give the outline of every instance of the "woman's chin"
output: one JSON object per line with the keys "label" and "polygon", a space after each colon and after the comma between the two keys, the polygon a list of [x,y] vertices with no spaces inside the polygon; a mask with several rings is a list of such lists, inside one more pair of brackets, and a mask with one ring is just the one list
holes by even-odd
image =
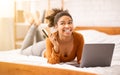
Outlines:
{"label": "woman's chin", "polygon": [[67,37],[71,36],[71,33],[66,33],[63,35]]}

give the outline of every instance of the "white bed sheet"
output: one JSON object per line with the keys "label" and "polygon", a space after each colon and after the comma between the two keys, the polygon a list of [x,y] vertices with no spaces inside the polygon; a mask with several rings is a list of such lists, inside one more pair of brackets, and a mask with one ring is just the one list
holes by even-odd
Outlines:
{"label": "white bed sheet", "polygon": [[41,66],[52,67],[61,68],[74,70],[83,71],[95,73],[101,75],[120,75],[120,35],[108,35],[104,33],[93,30],[81,30],[83,31],[78,31],[78,33],[82,33],[84,37],[85,41],[85,43],[115,43],[115,48],[114,50],[112,62],[110,67],[94,67],[84,68],[76,67],[71,65],[67,65],[69,64],[69,62],[65,63],[57,64],[52,65],[47,63],[47,59],[41,57],[35,56],[29,56],[23,55],[20,53],[21,51],[20,49],[8,51],[1,51],[0,54],[0,62],[9,62],[16,63],[25,64],[34,65]]}

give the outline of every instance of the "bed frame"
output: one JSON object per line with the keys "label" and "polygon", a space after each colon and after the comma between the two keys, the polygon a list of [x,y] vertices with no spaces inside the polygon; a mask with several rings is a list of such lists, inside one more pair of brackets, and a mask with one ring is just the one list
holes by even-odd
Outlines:
{"label": "bed frame", "polygon": [[[20,64],[12,63],[4,62],[0,62],[0,75],[96,75],[96,74],[85,72],[72,70],[64,69],[50,67],[38,66],[30,65]],[[75,27],[75,30],[86,30],[91,29],[96,30],[107,33],[108,34],[113,35],[120,34],[120,27],[90,27],[92,26],[88,27],[79,26]]]}
{"label": "bed frame", "polygon": [[118,27],[105,27],[95,26],[97,27],[93,26],[95,27],[89,26],[79,26],[75,27],[75,30],[87,30],[91,29],[99,31],[112,35],[120,34],[120,26]]}
{"label": "bed frame", "polygon": [[97,74],[85,72],[79,71],[70,70],[66,69],[55,68],[51,67],[38,66],[30,65],[20,64],[12,63],[4,62],[0,62],[0,75],[95,75]]}

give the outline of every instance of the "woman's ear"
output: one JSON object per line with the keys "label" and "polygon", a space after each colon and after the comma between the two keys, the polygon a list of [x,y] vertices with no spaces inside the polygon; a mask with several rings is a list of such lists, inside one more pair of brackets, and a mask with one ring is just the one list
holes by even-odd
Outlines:
{"label": "woman's ear", "polygon": [[54,28],[57,29],[58,27],[57,23]]}
{"label": "woman's ear", "polygon": [[57,30],[58,26],[59,25],[55,25],[52,30],[52,32],[56,32],[58,29]]}

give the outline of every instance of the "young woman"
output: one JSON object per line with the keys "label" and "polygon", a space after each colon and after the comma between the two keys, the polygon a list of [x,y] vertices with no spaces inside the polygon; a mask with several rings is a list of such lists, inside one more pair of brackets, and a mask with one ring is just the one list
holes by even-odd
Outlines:
{"label": "young woman", "polygon": [[[82,35],[78,33],[74,32],[73,28],[74,28],[73,24],[73,20],[70,14],[66,11],[65,11],[58,9],[53,9],[53,13],[47,17],[46,18],[49,22],[48,26],[50,27],[54,27],[56,31],[53,33],[49,34],[49,36],[50,37],[46,38],[46,47],[43,48],[46,50],[41,52],[44,52],[44,57],[48,59],[48,63],[54,64],[62,62],[69,62],[73,60],[77,57],[77,63],[80,64],[80,63],[82,52],[83,47],[84,43],[84,39]],[[36,52],[35,50],[37,50],[40,52],[42,50],[38,50],[38,49],[39,48],[35,49],[33,50],[35,51],[31,50],[34,52]],[[40,45],[42,45],[45,43],[43,42],[41,43],[40,41],[39,45],[41,47]],[[24,51],[23,49],[23,53],[25,53]]]}
{"label": "young woman", "polygon": [[73,24],[73,20],[70,14],[66,11],[54,9],[53,11],[54,11],[52,15],[51,13],[51,15],[47,17],[48,21],[50,22],[49,25],[49,26],[53,27],[52,26],[56,29],[56,32],[55,33],[51,33],[49,37],[49,38],[46,39],[46,49],[44,55],[48,60],[48,63],[54,64],[62,62],[67,62],[71,61],[75,59],[76,56],[77,58],[77,63],[80,64],[81,54],[82,56],[82,51],[84,43],[84,39],[82,35],[78,33],[74,32],[73,28],[74,28]]}

